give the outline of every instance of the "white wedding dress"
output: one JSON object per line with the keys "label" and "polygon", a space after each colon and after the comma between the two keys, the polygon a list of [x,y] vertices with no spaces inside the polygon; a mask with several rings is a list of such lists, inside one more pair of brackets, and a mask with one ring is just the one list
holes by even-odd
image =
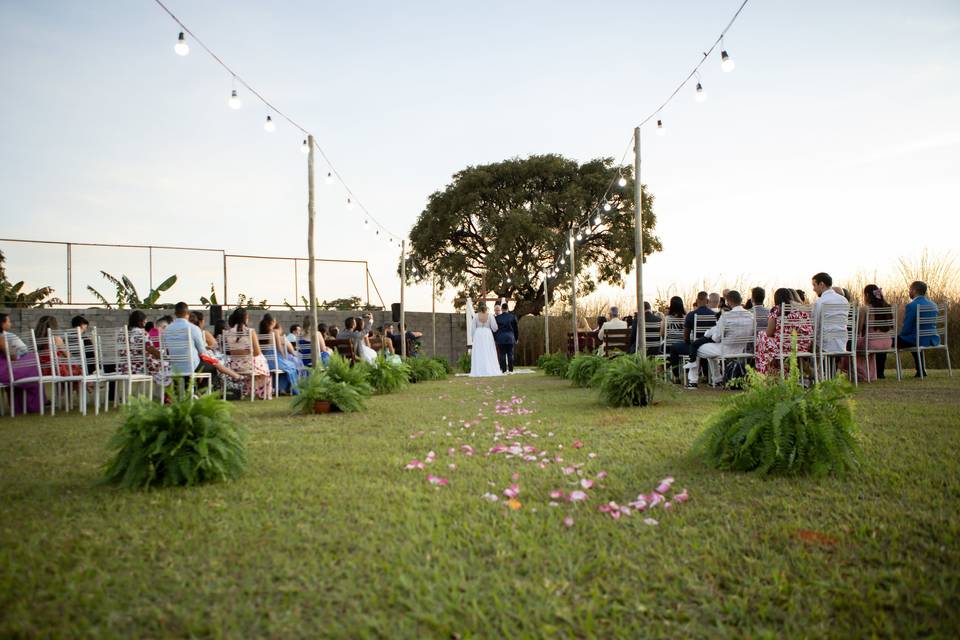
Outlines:
{"label": "white wedding dress", "polygon": [[498,327],[493,315],[485,314],[485,320],[480,313],[472,319],[472,336],[471,377],[488,377],[501,375],[494,337],[494,333]]}

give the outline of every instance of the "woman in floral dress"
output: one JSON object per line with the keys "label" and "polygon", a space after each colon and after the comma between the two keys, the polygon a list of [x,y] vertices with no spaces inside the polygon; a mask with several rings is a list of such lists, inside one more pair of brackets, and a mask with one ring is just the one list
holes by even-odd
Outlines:
{"label": "woman in floral dress", "polygon": [[[758,372],[763,374],[779,372],[779,366],[774,366],[780,354],[781,326],[781,310],[783,304],[797,303],[800,299],[791,290],[784,288],[776,289],[774,297],[774,304],[769,313],[767,326],[766,330],[757,333],[755,347],[755,368]],[[812,323],[803,322],[797,336],[797,348],[799,352],[810,351],[812,346]],[[794,326],[804,320],[808,321],[810,317],[806,311],[790,311],[787,317]],[[792,351],[792,345],[785,345],[783,350],[786,355]],[[791,340],[792,336],[787,335],[784,339]],[[788,363],[784,362],[785,369]]]}
{"label": "woman in floral dress", "polygon": [[[122,333],[117,336],[121,373],[143,374],[147,373],[153,377],[155,383],[163,387],[169,386],[172,382],[169,363],[165,362],[161,366],[160,353],[152,343],[145,329],[146,317],[141,310],[133,310],[130,315],[128,321],[128,340],[124,341]],[[127,344],[129,344],[130,371],[127,371],[126,359],[127,355]]]}
{"label": "woman in floral dress", "polygon": [[253,375],[255,395],[261,399],[270,399],[272,395],[272,378],[267,360],[262,353],[254,330],[248,327],[248,314],[245,308],[237,308],[231,315],[228,322],[230,328],[222,333],[226,360],[225,365],[244,377],[236,383],[240,386],[242,396],[250,394],[251,375]]}

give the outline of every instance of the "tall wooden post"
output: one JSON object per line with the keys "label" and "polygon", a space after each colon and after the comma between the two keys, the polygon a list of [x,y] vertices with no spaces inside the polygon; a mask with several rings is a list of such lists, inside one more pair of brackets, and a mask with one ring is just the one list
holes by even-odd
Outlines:
{"label": "tall wooden post", "polygon": [[634,193],[635,205],[635,238],[637,310],[635,320],[638,324],[636,348],[636,353],[645,355],[646,329],[645,314],[643,300],[643,278],[642,274],[643,262],[642,208],[641,154],[641,140],[640,127],[635,127],[634,133],[635,155],[634,177],[635,181]]}
{"label": "tall wooden post", "polygon": [[576,292],[577,284],[576,261],[576,243],[573,229],[570,230],[569,237],[570,262],[571,284],[571,302],[573,330],[573,347],[574,355],[579,354],[579,342],[577,316],[577,305]]}
{"label": "tall wooden post", "polygon": [[315,148],[313,135],[308,135],[309,152],[308,157],[308,221],[307,246],[309,262],[308,275],[309,303],[311,322],[310,330],[311,344],[311,359],[314,369],[323,365],[318,348],[318,317],[315,274],[316,269],[314,244],[315,226],[314,148]]}
{"label": "tall wooden post", "polygon": [[435,275],[432,279],[431,287],[432,295],[432,308],[431,312],[432,316],[432,356],[437,357],[436,344],[436,304],[435,306],[436,298],[436,279]]}
{"label": "tall wooden post", "polygon": [[401,283],[400,318],[401,350],[401,356],[405,358],[407,354],[406,343],[405,307],[405,290],[406,278],[405,255],[405,239],[401,243]]}
{"label": "tall wooden post", "polygon": [[545,349],[545,354],[550,354],[549,324],[549,307],[550,303],[549,299],[548,280],[548,274],[545,270],[543,274],[544,280],[544,319]]}

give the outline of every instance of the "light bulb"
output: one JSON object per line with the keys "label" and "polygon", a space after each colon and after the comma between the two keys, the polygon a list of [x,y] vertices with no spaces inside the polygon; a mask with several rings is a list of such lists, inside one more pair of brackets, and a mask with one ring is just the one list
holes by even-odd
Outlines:
{"label": "light bulb", "polygon": [[307,154],[308,154],[310,149],[309,148],[308,142],[305,138],[302,143],[301,148],[302,153]]}
{"label": "light bulb", "polygon": [[721,67],[724,72],[731,72],[735,67],[735,63],[731,57],[728,54],[726,50],[721,50]]}
{"label": "light bulb", "polygon": [[620,187],[624,187],[628,184],[626,178],[621,175],[619,179],[618,180],[618,184]]}
{"label": "light bulb", "polygon": [[565,255],[570,255],[571,252],[569,248],[568,247],[565,251]]}
{"label": "light bulb", "polygon": [[507,279],[507,283],[510,284],[512,283],[512,279],[508,277]]}
{"label": "light bulb", "polygon": [[380,234],[380,230],[378,230],[380,229],[376,230],[376,234],[375,235],[379,236]]}
{"label": "light bulb", "polygon": [[583,238],[583,234],[580,232],[577,233],[576,240],[578,241],[582,241]]}
{"label": "light bulb", "polygon": [[601,218],[599,215],[595,217],[594,222],[595,225],[600,225],[601,223]]}
{"label": "light bulb", "polygon": [[333,183],[333,179],[332,172],[328,172],[325,179],[327,184],[331,184]]}
{"label": "light bulb", "polygon": [[349,196],[347,199],[347,208],[348,210],[353,209],[354,204],[351,198]]}
{"label": "light bulb", "polygon": [[603,209],[608,212],[611,210],[611,206],[608,201],[607,203],[604,204]]}
{"label": "light bulb", "polygon": [[707,97],[706,93],[703,89],[702,85],[698,81],[696,88],[695,98],[697,102],[704,102]]}
{"label": "light bulb", "polygon": [[268,115],[264,124],[264,128],[266,132],[271,133],[275,131],[276,129],[275,123],[272,120],[271,116]]}
{"label": "light bulb", "polygon": [[663,125],[662,120],[657,120],[657,129],[656,131],[658,136],[663,136],[666,134],[666,130]]}
{"label": "light bulb", "polygon": [[228,101],[228,105],[233,109],[236,110],[241,108],[242,104],[241,100],[238,96],[237,90],[233,89],[231,95]]}
{"label": "light bulb", "polygon": [[364,223],[364,230],[368,230],[369,228],[369,220],[367,219],[365,219],[363,225]]}
{"label": "light bulb", "polygon": [[180,56],[184,56],[188,55],[189,51],[189,46],[186,41],[184,33],[180,31],[177,42],[174,47],[175,52]]}

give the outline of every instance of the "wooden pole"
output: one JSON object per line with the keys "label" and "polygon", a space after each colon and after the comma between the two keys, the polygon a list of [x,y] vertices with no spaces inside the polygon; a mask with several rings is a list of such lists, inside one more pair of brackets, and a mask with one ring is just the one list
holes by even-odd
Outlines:
{"label": "wooden pole", "polygon": [[549,302],[548,279],[548,275],[546,271],[543,272],[544,282],[544,316],[545,350],[545,354],[550,354],[549,326]]}
{"label": "wooden pole", "polygon": [[573,347],[574,355],[579,354],[579,342],[577,318],[577,306],[576,293],[577,281],[575,252],[576,250],[574,232],[571,228],[569,235],[571,286],[571,300],[572,312],[573,334]]}
{"label": "wooden pole", "polygon": [[436,349],[436,304],[435,306],[436,298],[436,279],[434,275],[432,279],[432,312],[432,356],[436,357],[437,354]]}
{"label": "wooden pole", "polygon": [[406,278],[405,255],[405,239],[401,243],[401,282],[400,318],[401,350],[401,356],[405,358],[407,356],[406,343],[405,308],[405,288]]}
{"label": "wooden pole", "polygon": [[313,367],[317,368],[323,364],[318,349],[318,317],[315,274],[316,269],[314,243],[315,227],[315,197],[314,174],[314,137],[309,134],[308,139],[309,148],[308,161],[308,222],[307,245],[309,262],[308,277],[309,303],[311,322],[310,330],[311,342],[311,358]]}
{"label": "wooden pole", "polygon": [[634,127],[635,159],[634,175],[635,181],[634,195],[635,201],[635,237],[637,309],[635,321],[639,323],[637,332],[636,353],[645,355],[646,328],[643,298],[643,280],[642,276],[643,258],[642,211],[641,153],[641,146],[640,127]]}

